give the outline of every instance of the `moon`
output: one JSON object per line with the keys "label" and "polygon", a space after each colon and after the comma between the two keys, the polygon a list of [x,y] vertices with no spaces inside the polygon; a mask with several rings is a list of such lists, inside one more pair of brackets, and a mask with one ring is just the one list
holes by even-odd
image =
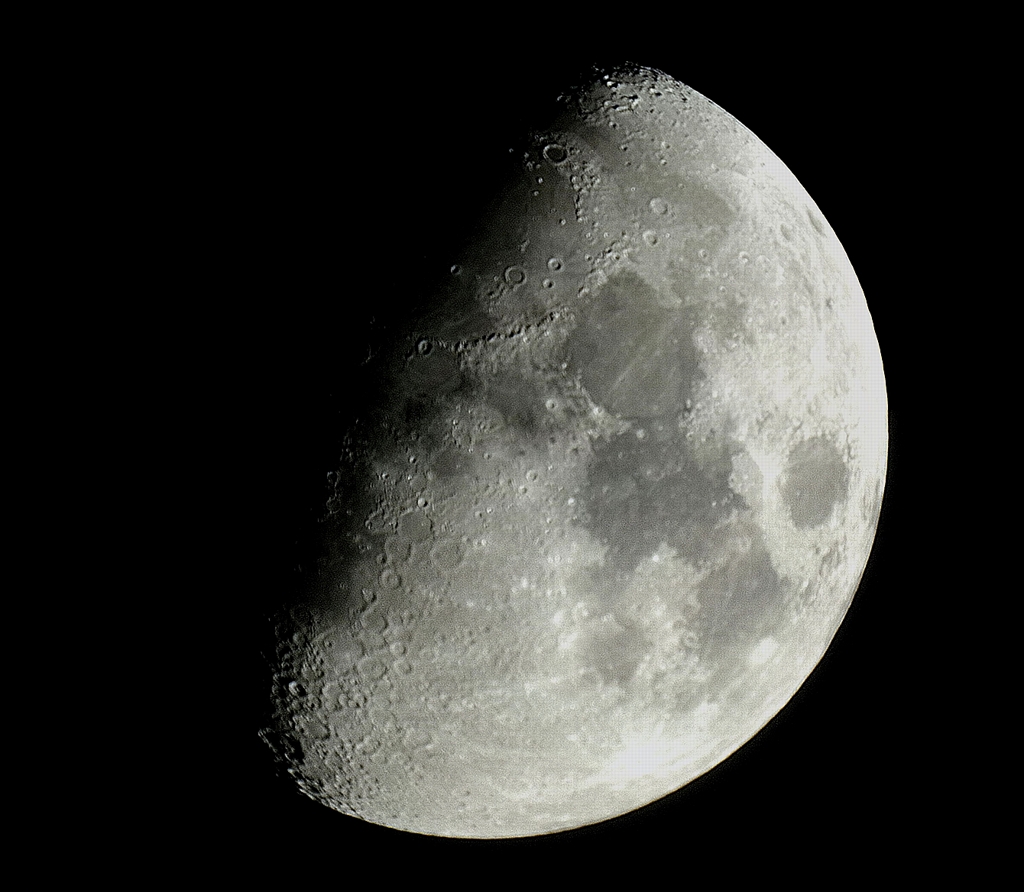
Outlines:
{"label": "moon", "polygon": [[822,657],[847,611],[867,561],[879,516],[886,469],[886,396],[880,354],[863,292],[837,236],[800,183],[757,137],[708,99],[660,71],[628,66],[606,72],[562,93],[554,110],[512,149],[507,177],[492,186],[437,279],[410,311],[370,326],[359,364],[369,391],[359,413],[348,413],[302,573],[272,615],[270,717],[260,735],[303,793],[344,815],[436,837],[529,837],[594,824],[652,802],[698,778],[752,738],[789,701]]}

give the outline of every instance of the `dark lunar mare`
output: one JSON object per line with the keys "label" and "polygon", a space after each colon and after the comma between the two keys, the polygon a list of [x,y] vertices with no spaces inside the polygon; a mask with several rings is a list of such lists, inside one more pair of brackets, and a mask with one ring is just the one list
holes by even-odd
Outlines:
{"label": "dark lunar mare", "polygon": [[[779,617],[785,587],[773,566],[759,528],[749,520],[749,506],[729,485],[733,457],[744,449],[723,434],[717,442],[696,443],[689,431],[695,386],[702,375],[693,338],[695,323],[685,311],[665,308],[656,290],[628,271],[615,276],[597,292],[565,346],[572,367],[595,402],[633,424],[629,431],[595,443],[586,482],[578,497],[581,522],[607,550],[611,573],[591,582],[598,601],[613,609],[632,572],[665,543],[696,568],[710,568],[699,589],[701,649],[750,646]],[[626,630],[600,644],[607,649],[614,643],[619,651],[639,643]],[[809,486],[806,459],[794,473],[794,486]],[[620,660],[610,674],[620,681],[626,665]]]}

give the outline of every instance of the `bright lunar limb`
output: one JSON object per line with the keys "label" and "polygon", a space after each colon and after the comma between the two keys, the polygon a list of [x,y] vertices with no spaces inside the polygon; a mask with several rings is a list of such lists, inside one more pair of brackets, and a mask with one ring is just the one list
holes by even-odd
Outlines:
{"label": "bright lunar limb", "polygon": [[323,509],[317,558],[276,616],[272,714],[262,737],[308,795],[339,812],[391,827],[439,836],[508,837],[551,833],[623,814],[685,785],[739,748],[784,706],[820,659],[845,615],[865,566],[878,519],[887,458],[886,397],[879,351],[863,292],[836,236],[800,183],[761,141],[710,100],[658,71],[630,68],[610,72],[563,96],[557,113],[516,148],[513,175],[496,191],[471,240],[452,254],[447,280],[396,329],[377,341],[365,360],[379,386],[370,410],[351,420]]}

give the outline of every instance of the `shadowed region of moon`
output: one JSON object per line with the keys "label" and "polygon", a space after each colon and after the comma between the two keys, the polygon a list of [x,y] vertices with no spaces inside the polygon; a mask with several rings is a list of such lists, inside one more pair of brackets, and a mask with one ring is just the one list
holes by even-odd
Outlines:
{"label": "shadowed region of moon", "polygon": [[660,72],[632,67],[608,73],[562,95],[556,108],[514,147],[506,176],[497,179],[440,268],[448,272],[406,314],[393,314],[371,334],[358,410],[339,418],[341,449],[292,591],[283,591],[272,624],[270,716],[261,736],[304,793],[344,815],[413,832],[456,837],[526,837],[595,823],[650,803],[705,773],[756,734],[789,700],[820,659],[847,611],[871,548],[885,475],[886,407],[881,362],[865,298],[837,237],[794,176],[752,133],[704,97]]}

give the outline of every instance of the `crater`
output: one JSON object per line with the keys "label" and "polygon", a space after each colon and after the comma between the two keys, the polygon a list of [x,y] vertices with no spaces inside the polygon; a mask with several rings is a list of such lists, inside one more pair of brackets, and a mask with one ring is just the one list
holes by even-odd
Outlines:
{"label": "crater", "polygon": [[821,525],[830,518],[836,505],[846,499],[849,483],[849,471],[842,455],[834,444],[822,435],[807,440],[797,445],[790,451],[786,467],[779,484],[782,496],[789,510],[793,524],[799,528],[812,528]]}

